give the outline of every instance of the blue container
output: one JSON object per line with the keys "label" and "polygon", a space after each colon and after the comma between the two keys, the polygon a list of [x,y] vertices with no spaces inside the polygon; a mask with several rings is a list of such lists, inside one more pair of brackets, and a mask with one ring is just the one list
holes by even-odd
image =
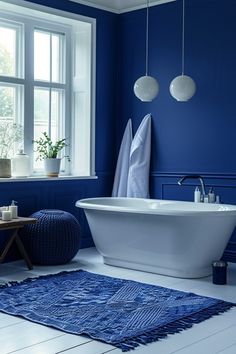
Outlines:
{"label": "blue container", "polygon": [[227,262],[223,261],[214,261],[212,264],[212,280],[214,284],[223,285],[227,283]]}
{"label": "blue container", "polygon": [[37,223],[26,225],[20,232],[20,236],[33,264],[44,265],[58,265],[68,263],[77,253],[80,247],[81,230],[78,220],[71,214],[61,210],[47,209],[45,210],[41,210],[31,215],[33,217],[37,219]]}

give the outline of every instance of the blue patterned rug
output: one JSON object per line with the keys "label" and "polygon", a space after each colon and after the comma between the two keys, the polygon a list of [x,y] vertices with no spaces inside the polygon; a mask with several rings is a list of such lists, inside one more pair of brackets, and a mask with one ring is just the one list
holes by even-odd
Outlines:
{"label": "blue patterned rug", "polygon": [[104,276],[80,270],[69,272],[63,272],[56,274],[27,279],[19,283],[12,282],[0,287],[0,311],[5,313],[22,317],[31,321],[56,328],[69,333],[86,335],[94,339],[106,342],[126,351],[133,349],[141,344],[146,344],[163,338],[170,334],[179,332],[205,320],[214,315],[218,315],[236,305],[228,302],[212,298],[147,284]]}

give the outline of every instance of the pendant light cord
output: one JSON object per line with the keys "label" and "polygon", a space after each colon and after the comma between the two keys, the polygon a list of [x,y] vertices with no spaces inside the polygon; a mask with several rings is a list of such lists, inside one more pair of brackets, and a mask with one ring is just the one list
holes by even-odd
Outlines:
{"label": "pendant light cord", "polygon": [[149,0],[147,0],[147,4],[146,19],[146,77],[148,74],[148,59],[149,43]]}
{"label": "pendant light cord", "polygon": [[184,59],[185,55],[185,0],[182,0],[183,7],[182,8],[182,75],[184,75],[184,70],[185,60],[184,62],[185,58]]}

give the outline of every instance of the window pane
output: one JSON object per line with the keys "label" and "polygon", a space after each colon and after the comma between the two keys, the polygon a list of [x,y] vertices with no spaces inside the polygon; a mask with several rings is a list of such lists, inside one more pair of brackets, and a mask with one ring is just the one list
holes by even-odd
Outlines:
{"label": "window pane", "polygon": [[10,121],[14,122],[15,120],[15,88],[13,87],[2,85],[0,87],[0,120],[3,121]]}
{"label": "window pane", "polygon": [[63,83],[64,81],[64,74],[65,70],[64,65],[64,58],[63,47],[64,35],[41,31],[36,29],[34,32],[34,76],[35,80],[39,80],[52,82]]}
{"label": "window pane", "polygon": [[15,92],[14,88],[8,87],[0,86],[0,128],[1,126],[0,133],[0,158],[6,158],[8,157],[9,149],[8,147],[9,143],[7,136],[8,134],[9,136],[8,130],[10,133],[10,125],[14,122],[15,114]]}
{"label": "window pane", "polygon": [[12,84],[0,83],[0,120],[3,121],[7,121],[19,124],[19,125],[23,125],[23,96],[24,88],[22,85]]}
{"label": "window pane", "polygon": [[50,33],[38,31],[34,31],[34,76],[35,80],[50,81]]}
{"label": "window pane", "polygon": [[0,26],[0,75],[9,76],[16,76],[16,30],[11,28]]}
{"label": "window pane", "polygon": [[23,130],[21,122],[22,120],[22,110],[23,112],[22,103],[22,94],[23,90],[21,85],[8,85],[0,84],[0,157],[12,157],[16,153],[18,149],[23,147]]}
{"label": "window pane", "polygon": [[[42,137],[42,133],[45,132],[50,136],[53,142],[60,139],[64,138],[65,125],[64,122],[64,90],[58,89],[42,88],[36,87],[34,91],[34,141]],[[43,161],[35,161],[34,169],[36,170],[43,169],[44,166]],[[63,150],[59,157],[62,157],[66,154]],[[64,169],[64,161],[62,161],[61,169]],[[35,153],[35,159],[37,159],[37,153]],[[36,147],[33,149],[36,150]]]}
{"label": "window pane", "polygon": [[53,89],[51,93],[51,136],[53,140],[64,138],[64,119],[63,121],[64,112],[63,105],[64,107],[63,101],[64,103],[64,90],[54,89]]}
{"label": "window pane", "polygon": [[[52,139],[54,143],[55,141],[60,139],[65,138],[65,130],[64,109],[64,90],[54,89],[53,89],[51,93],[51,139]],[[65,170],[65,159],[62,159],[61,164],[61,170]],[[63,149],[57,156],[61,157],[65,156],[65,149]]]}
{"label": "window pane", "polygon": [[[36,140],[42,137],[42,133],[45,132],[49,133],[49,121],[50,111],[49,107],[50,101],[50,89],[39,88],[35,88],[34,93],[34,140]],[[35,151],[34,155],[34,159],[35,163],[34,169],[43,169],[43,162],[41,161],[35,161],[37,158],[37,154]],[[36,147],[33,149],[36,150]]]}
{"label": "window pane", "polygon": [[49,101],[50,89],[46,88],[35,88],[34,93],[34,116],[35,124],[41,125],[45,127],[43,131],[48,131],[49,113]]}
{"label": "window pane", "polygon": [[52,36],[52,82],[64,83],[63,82],[63,77],[62,73],[63,65],[63,59],[64,57],[62,51],[63,41],[63,37],[65,36],[54,34]]}

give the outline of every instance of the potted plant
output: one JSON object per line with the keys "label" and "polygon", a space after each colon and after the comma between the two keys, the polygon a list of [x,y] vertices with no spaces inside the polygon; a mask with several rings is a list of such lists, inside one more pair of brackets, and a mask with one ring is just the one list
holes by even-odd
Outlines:
{"label": "potted plant", "polygon": [[16,145],[22,144],[23,134],[23,129],[21,125],[15,123],[4,121],[0,121],[0,177],[2,178],[6,178],[11,177],[11,158],[15,152],[13,151],[17,149]]}
{"label": "potted plant", "polygon": [[[45,132],[42,133],[43,136],[33,142],[36,143],[36,151],[38,154],[36,160],[43,160],[46,174],[49,177],[58,177],[60,170],[61,157],[58,157],[58,153],[65,147],[67,146],[66,142],[66,138],[65,138],[58,140],[54,143],[52,141],[48,134]],[[65,157],[70,161],[68,156],[63,156]]]}

